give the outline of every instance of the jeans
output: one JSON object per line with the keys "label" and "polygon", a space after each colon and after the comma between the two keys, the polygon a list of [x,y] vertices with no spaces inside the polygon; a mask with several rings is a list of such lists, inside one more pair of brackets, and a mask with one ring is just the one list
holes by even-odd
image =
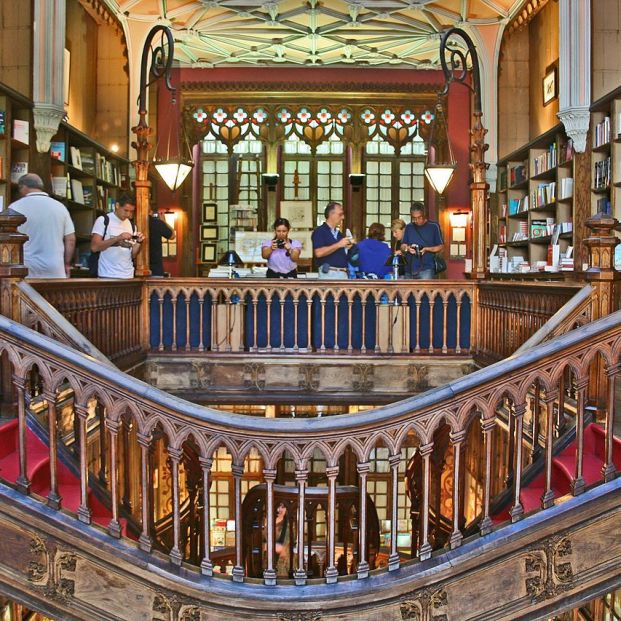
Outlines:
{"label": "jeans", "polygon": [[420,272],[412,273],[406,272],[405,277],[407,279],[421,279],[425,280],[430,279],[434,279],[436,276],[435,270],[433,268],[424,269],[419,271]]}

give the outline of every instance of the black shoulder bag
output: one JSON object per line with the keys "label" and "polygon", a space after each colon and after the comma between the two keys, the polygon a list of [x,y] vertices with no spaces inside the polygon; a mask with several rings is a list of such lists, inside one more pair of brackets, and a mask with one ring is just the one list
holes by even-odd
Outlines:
{"label": "black shoulder bag", "polygon": [[[436,274],[442,273],[447,270],[447,264],[444,258],[438,253],[434,253],[434,270]],[[418,229],[418,225],[415,225],[418,233],[421,238],[425,243],[426,246],[428,244]]]}

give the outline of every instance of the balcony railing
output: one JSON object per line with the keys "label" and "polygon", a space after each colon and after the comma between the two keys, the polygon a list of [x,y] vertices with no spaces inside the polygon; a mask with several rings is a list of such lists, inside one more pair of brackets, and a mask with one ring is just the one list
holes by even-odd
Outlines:
{"label": "balcony railing", "polygon": [[[55,401],[59,386],[72,388],[80,439],[87,438],[87,423],[94,399],[105,408],[103,454],[99,458],[109,464],[111,507],[110,536],[120,537],[121,504],[135,507],[141,531],[137,545],[150,554],[153,544],[153,500],[164,474],[153,469],[152,454],[156,445],[163,455],[160,466],[169,470],[172,543],[168,552],[172,563],[179,566],[186,556],[181,524],[181,504],[185,500],[184,455],[190,448],[200,469],[198,502],[203,524],[201,571],[210,576],[214,570],[214,544],[208,527],[218,511],[209,495],[217,449],[224,446],[232,458],[234,543],[232,580],[244,581],[247,569],[242,546],[242,483],[251,451],[259,461],[258,479],[266,485],[264,581],[271,585],[277,580],[275,562],[276,537],[274,495],[278,463],[286,455],[291,456],[297,498],[294,523],[297,550],[305,550],[306,489],[309,484],[309,462],[316,453],[326,458],[321,474],[328,490],[325,529],[325,581],[341,581],[337,566],[337,483],[346,473],[342,458],[348,450],[354,456],[358,490],[368,492],[371,452],[380,447],[387,449],[392,493],[389,509],[387,567],[391,571],[410,558],[399,546],[398,489],[407,448],[413,448],[420,462],[420,487],[415,490],[418,536],[412,552],[421,562],[429,558],[437,544],[431,537],[433,492],[441,487],[434,466],[436,437],[443,425],[449,425],[453,462],[446,484],[452,490],[450,547],[458,548],[465,536],[487,535],[499,519],[519,520],[525,511],[522,498],[524,459],[523,442],[525,425],[534,424],[545,441],[540,509],[546,510],[564,499],[556,497],[551,483],[556,432],[555,408],[564,411],[561,383],[568,373],[576,392],[576,448],[572,457],[572,493],[577,496],[585,490],[583,433],[586,395],[597,390],[597,364],[605,366],[607,386],[601,395],[605,416],[601,474],[594,483],[608,481],[617,476],[613,460],[614,382],[619,372],[618,353],[621,346],[621,312],[617,312],[506,361],[481,370],[434,391],[391,405],[351,416],[302,420],[261,419],[219,412],[176,399],[16,323],[0,316],[0,345],[13,368],[13,384],[18,397],[19,461],[18,489],[28,492],[30,458],[26,434],[27,391],[32,390],[32,371],[36,365],[37,391],[46,401],[50,436],[48,505],[56,509],[62,504],[59,495],[57,440],[60,422]],[[483,445],[480,512],[466,529],[462,499],[467,492],[462,451],[471,436]],[[362,501],[349,530],[357,534],[355,573],[362,580],[372,568],[367,557],[368,505]],[[80,520],[90,524],[89,489],[89,464],[94,456],[87,454],[87,442],[80,441]],[[508,463],[512,466],[509,479],[510,509],[506,516],[491,513],[493,491],[503,487]],[[508,417],[511,441],[496,463],[491,447],[502,421]],[[528,395],[535,385],[541,395],[540,416],[529,423]],[[306,584],[309,559],[298,553],[293,574],[296,584]],[[129,469],[123,460],[132,454],[129,431],[134,435],[139,464]],[[246,295],[245,291],[232,287],[229,295]],[[131,489],[136,490],[133,504],[129,498]]]}

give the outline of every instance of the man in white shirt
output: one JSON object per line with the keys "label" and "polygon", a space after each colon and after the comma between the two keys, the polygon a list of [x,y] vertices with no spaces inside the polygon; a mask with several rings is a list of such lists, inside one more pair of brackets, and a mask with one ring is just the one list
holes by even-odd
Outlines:
{"label": "man in white shirt", "polygon": [[27,217],[27,221],[17,229],[29,237],[24,246],[24,262],[28,269],[28,278],[69,278],[71,262],[75,250],[76,240],[74,224],[66,207],[43,191],[44,186],[42,180],[38,175],[30,173],[18,178],[18,190],[21,197],[9,207]]}
{"label": "man in white shirt", "polygon": [[140,251],[145,237],[142,233],[134,231],[131,221],[135,211],[135,200],[130,194],[123,194],[119,198],[114,212],[108,214],[108,223],[107,228],[103,216],[98,217],[93,226],[91,236],[91,252],[100,252],[98,267],[98,277],[129,279],[134,278],[134,270],[133,259]]}

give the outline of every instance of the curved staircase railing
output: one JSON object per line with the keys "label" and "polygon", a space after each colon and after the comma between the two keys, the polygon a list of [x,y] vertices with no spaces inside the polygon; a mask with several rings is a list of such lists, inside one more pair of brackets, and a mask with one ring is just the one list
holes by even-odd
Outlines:
{"label": "curved staircase railing", "polygon": [[[0,347],[12,366],[12,382],[18,397],[18,429],[16,449],[19,464],[13,484],[26,494],[30,488],[28,464],[31,458],[26,437],[24,392],[30,370],[37,365],[43,396],[47,401],[50,436],[48,506],[61,508],[56,437],[58,420],[55,404],[56,387],[67,384],[73,388],[80,438],[85,436],[89,401],[95,399],[105,407],[104,422],[109,450],[111,517],[107,530],[112,537],[120,537],[119,506],[119,433],[123,418],[131,419],[140,449],[140,468],[131,474],[140,493],[139,521],[142,528],[138,546],[146,552],[152,550],[151,509],[149,502],[155,482],[149,464],[149,452],[155,432],[168,436],[167,455],[171,476],[173,535],[169,557],[174,566],[182,564],[180,464],[186,441],[198,447],[202,481],[202,522],[208,542],[211,504],[208,492],[215,450],[223,445],[231,455],[234,485],[235,557],[232,580],[242,582],[245,575],[241,532],[244,459],[252,448],[259,454],[268,497],[273,496],[277,464],[286,452],[293,458],[298,522],[304,524],[309,459],[318,450],[326,459],[325,475],[329,506],[334,506],[341,457],[348,449],[355,455],[358,487],[367,491],[371,453],[378,445],[388,448],[392,489],[397,490],[405,446],[415,447],[421,462],[420,536],[416,552],[419,561],[429,560],[434,550],[430,536],[431,477],[436,431],[443,423],[450,427],[449,442],[453,450],[452,473],[452,530],[449,546],[457,549],[463,541],[463,508],[460,497],[464,489],[462,449],[469,434],[476,434],[485,445],[479,535],[486,535],[502,520],[518,521],[528,510],[548,509],[562,500],[554,483],[557,470],[564,467],[570,494],[579,495],[589,486],[615,478],[621,455],[613,436],[614,415],[613,382],[620,369],[621,312],[617,312],[510,359],[478,371],[438,389],[404,401],[351,416],[300,420],[260,419],[219,412],[175,398],[39,334],[0,316]],[[545,440],[543,473],[526,502],[521,476],[526,458],[521,450],[524,427],[529,418],[527,395],[535,382],[542,388],[540,431]],[[499,420],[495,411],[509,403],[511,444],[503,459],[512,465],[511,506],[506,515],[492,515],[489,507],[501,473],[493,471],[492,441]],[[569,369],[577,390],[576,441],[568,453],[555,457],[555,409],[559,404],[559,381]],[[600,379],[593,371],[601,361],[606,372],[600,417],[604,423],[584,434],[584,409],[589,391],[595,391]],[[389,508],[389,570],[397,569],[405,558],[400,554],[397,497],[394,493]],[[88,458],[84,441],[80,443],[80,501],[77,513],[83,523],[92,523],[88,489]],[[364,502],[359,508],[357,577],[368,577],[369,565],[366,555],[369,516]],[[329,545],[326,560],[326,579],[336,571],[334,511],[326,524]],[[212,546],[206,546],[200,563],[203,574],[213,575]],[[599,467],[585,461],[589,450],[598,456]],[[268,582],[275,569],[268,561],[264,574]],[[273,531],[267,530],[267,547],[275,546]],[[307,580],[299,574],[299,585]],[[299,545],[306,545],[302,534]]]}

